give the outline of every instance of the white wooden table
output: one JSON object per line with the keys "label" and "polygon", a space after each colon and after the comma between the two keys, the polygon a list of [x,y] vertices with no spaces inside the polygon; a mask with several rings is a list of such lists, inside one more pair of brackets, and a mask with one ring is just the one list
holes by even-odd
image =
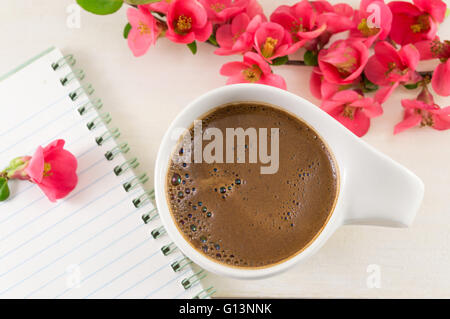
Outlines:
{"label": "white wooden table", "polygon": [[[423,179],[426,189],[424,203],[411,229],[350,226],[341,228],[314,257],[285,273],[268,279],[255,281],[241,281],[210,275],[207,280],[215,284],[220,297],[450,297],[450,131],[440,132],[429,129],[413,129],[394,137],[392,133],[393,127],[401,118],[400,100],[407,97],[414,98],[415,94],[400,88],[384,106],[385,114],[373,120],[370,132],[364,137],[366,141],[412,170]],[[0,8],[0,74],[5,72],[52,45],[58,46],[66,53],[74,53],[81,67],[87,71],[87,81],[95,86],[97,95],[103,99],[106,108],[111,113],[116,125],[121,128],[122,138],[130,143],[133,151],[142,163],[140,170],[152,174],[159,143],[168,125],[188,102],[211,89],[224,85],[225,79],[218,72],[223,63],[238,59],[236,56],[224,57],[214,55],[212,46],[200,45],[198,54],[194,57],[187,48],[162,39],[143,58],[134,58],[122,37],[122,30],[126,22],[125,9],[113,15],[101,17],[81,12],[81,28],[71,28],[70,14],[74,0],[23,0],[19,1],[3,1]],[[309,89],[310,67],[283,66],[276,69],[287,81],[289,90],[317,104]],[[291,0],[275,1],[261,0],[266,13],[271,13],[279,3],[294,4]],[[450,39],[450,22],[448,18],[439,30],[442,38]],[[450,105],[450,98],[436,98],[441,107]],[[381,288],[373,287],[369,281],[379,275]],[[347,1],[354,6],[358,6],[358,1]]]}

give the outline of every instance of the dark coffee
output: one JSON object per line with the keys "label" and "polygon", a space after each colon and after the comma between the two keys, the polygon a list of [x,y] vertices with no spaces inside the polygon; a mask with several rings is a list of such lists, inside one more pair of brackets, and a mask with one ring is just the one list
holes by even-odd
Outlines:
{"label": "dark coffee", "polygon": [[[185,155],[185,145],[181,140],[171,159],[167,176],[166,189],[170,210],[177,225],[186,239],[201,253],[219,262],[238,267],[260,267],[269,266],[287,259],[300,252],[309,245],[325,226],[333,211],[338,191],[338,173],[332,156],[324,143],[314,130],[297,118],[275,107],[260,103],[241,102],[218,107],[201,119],[203,133],[209,128],[217,128],[222,130],[225,142],[227,128],[256,128],[267,128],[268,136],[257,136],[268,139],[268,150],[271,150],[271,128],[279,128],[279,160],[278,171],[273,174],[261,174],[261,166],[268,166],[267,162],[262,163],[260,159],[255,163],[250,163],[250,136],[245,139],[245,163],[195,163],[192,151],[189,161],[179,162],[180,156]],[[194,141],[194,126],[189,131]],[[227,148],[223,142],[224,154]],[[207,147],[207,142],[203,142],[203,147]]]}

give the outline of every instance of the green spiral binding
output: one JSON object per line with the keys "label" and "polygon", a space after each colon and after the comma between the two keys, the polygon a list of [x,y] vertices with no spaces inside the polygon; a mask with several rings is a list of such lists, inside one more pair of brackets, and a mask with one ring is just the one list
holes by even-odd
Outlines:
{"label": "green spiral binding", "polygon": [[152,210],[147,213],[146,213],[142,215],[142,219],[145,224],[147,224],[151,221],[155,219],[155,218],[159,216],[157,209],[158,208],[153,208]]}
{"label": "green spiral binding", "polygon": [[[102,113],[86,124],[87,128],[92,131],[101,125],[106,125],[110,123],[112,119],[109,113]],[[206,275],[205,270],[200,270],[189,277],[182,280],[181,284],[186,290],[198,284]],[[146,183],[149,179],[147,174],[141,174],[124,183],[123,186],[125,191],[129,192],[137,187]],[[82,95],[91,96],[95,91],[91,84],[86,84],[69,93],[69,97],[74,101],[80,98]],[[130,149],[127,143],[121,143],[105,153],[105,157],[108,161],[112,161],[120,153],[124,154],[129,152]],[[91,110],[100,110],[104,103],[99,99],[88,101],[77,109],[80,115],[84,115]],[[118,176],[131,169],[135,169],[139,164],[136,158],[132,158],[119,165],[114,168],[114,173]],[[118,128],[108,130],[101,135],[95,138],[96,143],[100,146],[110,139],[116,139],[121,136]],[[149,190],[132,201],[136,208],[142,207],[149,202],[155,199],[155,195],[154,190]],[[85,76],[84,70],[79,69],[72,72],[60,79],[61,84],[65,86],[75,79],[79,80],[83,80]],[[171,267],[174,272],[179,272],[193,263],[189,258],[184,256],[171,263]],[[72,55],[67,55],[51,65],[55,71],[65,65],[73,66],[76,62]],[[156,207],[142,215],[142,220],[146,224],[158,217],[158,212]],[[199,292],[193,299],[202,299],[211,297],[216,292],[212,286]],[[168,256],[179,248],[171,241],[170,243],[161,247],[161,251],[164,256]],[[166,230],[163,226],[159,226],[151,231],[152,238],[157,239],[166,234]]]}
{"label": "green spiral binding", "polygon": [[53,69],[54,70],[56,71],[57,70],[65,65],[67,65],[71,67],[75,65],[76,61],[73,55],[67,55],[60,59],[56,62],[51,65]]}
{"label": "green spiral binding", "polygon": [[87,103],[83,105],[78,108],[78,111],[80,115],[84,115],[85,114],[92,109],[99,110],[102,108],[103,104],[101,100],[102,99],[97,99],[93,101],[88,101]]}
{"label": "green spiral binding", "polygon": [[152,237],[155,239],[157,239],[166,234],[166,231],[164,227],[162,226],[161,226],[157,228],[152,231],[151,232]]}
{"label": "green spiral binding", "polygon": [[60,79],[61,84],[64,86],[68,85],[71,82],[76,79],[79,80],[83,80],[85,76],[85,74],[83,70],[82,69],[78,69],[73,71],[64,77]]}
{"label": "green spiral binding", "polygon": [[178,272],[182,270],[189,265],[193,263],[192,262],[188,257],[183,256],[181,259],[177,260],[171,264],[171,268],[172,268],[174,272]]}
{"label": "green spiral binding", "polygon": [[112,119],[109,113],[103,113],[99,115],[91,121],[86,124],[87,128],[92,131],[93,130],[97,128],[101,125],[106,125],[110,123]]}
{"label": "green spiral binding", "polygon": [[137,186],[145,184],[149,179],[146,173],[140,175],[135,177],[131,180],[123,184],[123,186],[126,192],[128,192],[136,188]]}
{"label": "green spiral binding", "polygon": [[161,247],[161,251],[165,257],[166,256],[167,256],[174,252],[176,249],[177,251],[177,246],[172,242],[168,244]]}
{"label": "green spiral binding", "polygon": [[113,128],[115,129],[108,130],[100,136],[96,137],[95,140],[98,145],[101,146],[107,141],[111,139],[111,138],[116,139],[120,136],[120,132],[118,128]]}
{"label": "green spiral binding", "polygon": [[211,286],[201,291],[191,299],[205,299],[209,298],[214,294],[216,293],[216,289],[215,291],[214,287]]}
{"label": "green spiral binding", "polygon": [[122,164],[115,167],[114,169],[114,173],[118,176],[122,175],[122,174],[131,169],[134,169],[139,166],[139,163],[136,158],[131,158],[133,159],[128,160]]}
{"label": "green spiral binding", "polygon": [[106,152],[105,154],[105,158],[109,161],[112,161],[117,155],[121,153],[123,154],[128,153],[128,152],[130,149],[127,143],[126,144],[125,142],[118,145],[111,150]]}
{"label": "green spiral binding", "polygon": [[73,91],[70,94],[69,92],[69,97],[72,101],[76,101],[78,98],[84,94],[88,96],[92,95],[94,92],[95,91],[91,84],[86,84]]}
{"label": "green spiral binding", "polygon": [[188,289],[194,286],[200,282],[200,281],[206,277],[206,274],[204,270],[201,270],[191,276],[182,280],[182,284],[185,289]]}
{"label": "green spiral binding", "polygon": [[139,208],[143,206],[149,202],[155,199],[154,189],[146,192],[137,198],[133,200],[133,203],[136,208]]}

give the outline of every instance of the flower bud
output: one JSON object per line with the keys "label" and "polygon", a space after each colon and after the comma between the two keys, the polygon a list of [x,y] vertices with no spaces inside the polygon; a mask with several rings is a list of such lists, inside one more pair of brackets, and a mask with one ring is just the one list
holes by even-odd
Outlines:
{"label": "flower bud", "polygon": [[418,95],[417,100],[420,101],[424,102],[426,104],[431,105],[435,105],[433,95],[431,94],[426,86],[424,86],[420,94]]}
{"label": "flower bud", "polygon": [[29,156],[22,156],[16,158],[11,161],[9,166],[6,170],[8,179],[12,179],[29,180],[29,177],[25,170],[28,166],[31,159],[31,157]]}

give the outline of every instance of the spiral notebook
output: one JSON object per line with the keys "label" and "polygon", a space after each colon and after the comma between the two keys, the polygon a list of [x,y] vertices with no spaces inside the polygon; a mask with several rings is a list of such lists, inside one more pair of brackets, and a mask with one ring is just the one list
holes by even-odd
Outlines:
{"label": "spiral notebook", "polygon": [[110,127],[111,117],[104,109],[101,101],[93,98],[94,88],[90,85],[81,83],[85,73],[74,65],[76,61],[72,55],[63,56],[59,49],[51,48],[4,76],[0,78],[0,99],[2,122],[0,129],[0,165],[2,169],[15,157],[22,155],[32,155],[38,145],[44,146],[56,139],[63,139],[67,142],[65,147],[77,157],[79,182],[75,190],[67,198],[52,204],[33,183],[12,181],[10,185],[12,196],[8,201],[0,203],[0,298],[208,298],[215,290],[211,287],[203,287],[200,280],[206,276],[204,271],[196,268],[174,245],[159,222],[157,211],[153,203],[153,191],[144,188],[148,178],[145,174],[137,175],[133,171],[139,164],[126,143],[118,141],[120,133],[118,129]]}

